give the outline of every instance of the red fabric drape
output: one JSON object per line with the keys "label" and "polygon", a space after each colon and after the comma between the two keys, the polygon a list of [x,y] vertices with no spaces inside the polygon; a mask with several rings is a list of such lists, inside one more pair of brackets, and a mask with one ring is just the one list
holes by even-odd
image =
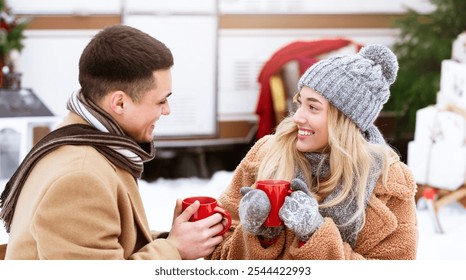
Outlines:
{"label": "red fabric drape", "polygon": [[267,62],[264,65],[258,77],[258,81],[260,84],[260,91],[256,111],[259,117],[258,129],[256,139],[259,139],[264,136],[272,133],[276,123],[273,106],[269,81],[272,76],[279,72],[283,65],[292,60],[301,57],[312,57],[339,49],[353,43],[351,40],[343,39],[325,39],[327,40],[305,41],[298,41],[287,45],[275,52]]}

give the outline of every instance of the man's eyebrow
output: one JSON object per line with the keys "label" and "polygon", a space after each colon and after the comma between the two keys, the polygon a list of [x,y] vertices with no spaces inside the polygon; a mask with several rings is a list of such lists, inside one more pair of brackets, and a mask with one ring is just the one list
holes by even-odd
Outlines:
{"label": "man's eyebrow", "polygon": [[157,102],[165,102],[168,98],[169,97],[172,95],[172,92],[169,92],[169,93],[164,96],[166,97],[160,97]]}

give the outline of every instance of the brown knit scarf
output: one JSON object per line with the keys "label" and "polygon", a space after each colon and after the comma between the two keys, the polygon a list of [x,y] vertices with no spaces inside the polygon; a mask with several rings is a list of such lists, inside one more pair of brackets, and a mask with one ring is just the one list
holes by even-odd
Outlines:
{"label": "brown knit scarf", "polygon": [[[98,121],[94,120],[91,125],[75,124],[65,126],[53,131],[47,135],[36,144],[27,155],[13,175],[7,183],[0,197],[0,206],[2,209],[0,213],[0,217],[4,222],[6,231],[10,233],[10,227],[15,210],[16,204],[24,184],[33,168],[38,161],[52,151],[64,145],[85,145],[93,147],[115,165],[127,171],[133,175],[135,179],[140,177],[143,171],[143,163],[152,159],[155,157],[155,149],[152,143],[140,145],[131,138],[125,135],[114,120],[97,108],[87,100],[86,104],[80,101],[83,97],[78,94],[73,95],[70,99],[70,103],[80,106],[86,110],[75,110],[76,106],[68,105],[70,110],[87,119],[91,112],[94,116],[98,116]],[[106,128],[113,127],[104,132],[97,128],[95,128],[103,124]]]}

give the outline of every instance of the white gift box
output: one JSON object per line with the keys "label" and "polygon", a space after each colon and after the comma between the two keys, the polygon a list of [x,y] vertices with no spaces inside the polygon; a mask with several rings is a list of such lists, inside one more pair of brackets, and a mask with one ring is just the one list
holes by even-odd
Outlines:
{"label": "white gift box", "polygon": [[447,107],[452,104],[463,110],[466,110],[466,101],[462,100],[462,98],[458,97],[458,95],[442,93],[444,92],[440,91],[437,94],[436,100],[436,104],[442,107]]}
{"label": "white gift box", "polygon": [[440,91],[440,95],[442,95],[437,102],[441,102],[445,101],[453,103],[461,107],[466,109],[466,63],[460,63],[456,61],[452,60],[443,60],[441,66]]}
{"label": "white gift box", "polygon": [[466,119],[460,114],[453,112],[439,109],[439,107],[433,105],[418,110],[416,114],[416,119],[414,140],[418,142],[424,142],[431,143],[433,142],[447,144],[453,147],[460,147],[466,145]]}
{"label": "white gift box", "polygon": [[453,43],[452,48],[452,59],[458,61],[462,63],[466,63],[466,32],[464,32],[459,35],[458,36]]}
{"label": "white gift box", "polygon": [[429,153],[432,143],[426,142],[427,141],[421,142],[415,140],[408,143],[407,156],[407,164],[412,172],[417,184],[427,184],[427,175],[429,159],[430,156]]}
{"label": "white gift box", "polygon": [[421,184],[425,184],[442,189],[454,190],[463,185],[466,181],[466,146],[460,147],[453,147],[449,145],[441,143],[434,143],[411,141],[408,145],[408,166],[413,173],[416,183]]}

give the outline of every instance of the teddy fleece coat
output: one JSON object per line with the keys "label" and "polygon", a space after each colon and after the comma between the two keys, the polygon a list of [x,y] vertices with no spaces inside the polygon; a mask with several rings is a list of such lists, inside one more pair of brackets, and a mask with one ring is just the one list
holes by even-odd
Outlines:
{"label": "teddy fleece coat", "polygon": [[[6,259],[167,259],[180,259],[179,251],[165,239],[157,239],[155,233],[150,231],[136,179],[128,172],[114,165],[96,150],[89,146],[73,146],[67,145],[59,148],[51,152],[39,161],[30,174],[19,197],[12,223],[6,255]],[[79,123],[87,124],[82,118],[71,112],[62,125]]]}
{"label": "teddy fleece coat", "polygon": [[297,238],[293,232],[287,229],[281,233],[274,245],[264,248],[257,237],[245,231],[239,221],[238,209],[241,198],[240,188],[244,186],[252,186],[255,182],[258,168],[261,161],[267,151],[264,144],[273,136],[266,136],[257,141],[235,171],[231,184],[219,199],[223,207],[230,211],[234,224],[222,243],[218,245],[208,259],[259,259],[263,260],[284,259],[324,259],[344,260],[367,259],[415,259],[417,246],[417,227],[415,201],[416,184],[412,175],[406,165],[398,160],[390,164],[388,182],[387,186],[382,186],[379,179],[366,209],[366,221],[353,248],[347,243],[343,241],[336,225],[331,218],[324,217],[324,224],[319,227],[301,248]]}

